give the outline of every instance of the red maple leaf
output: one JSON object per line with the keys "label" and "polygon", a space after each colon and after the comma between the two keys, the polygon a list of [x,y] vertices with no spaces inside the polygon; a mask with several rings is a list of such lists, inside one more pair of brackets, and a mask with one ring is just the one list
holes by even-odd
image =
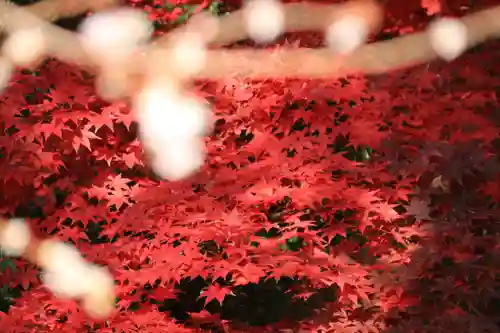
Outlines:
{"label": "red maple leaf", "polygon": [[431,16],[439,13],[442,11],[441,0],[420,0],[421,2],[421,7],[425,9],[426,9],[427,14]]}
{"label": "red maple leaf", "polygon": [[91,146],[90,139],[101,139],[93,133],[87,129],[82,129],[80,135],[74,135],[72,145],[74,149],[77,154],[81,146],[87,147],[86,148],[90,151],[92,150]]}
{"label": "red maple leaf", "polygon": [[210,285],[206,290],[202,292],[199,298],[204,297],[205,297],[205,304],[211,303],[210,302],[214,299],[218,301],[221,305],[227,295],[234,295],[234,294],[230,288],[226,287],[222,287],[218,285]]}
{"label": "red maple leaf", "polygon": [[274,268],[270,274],[269,273],[268,279],[273,278],[276,280],[280,280],[282,276],[283,277],[294,277],[298,270],[300,270],[300,264],[296,262],[286,262],[280,266]]}
{"label": "red maple leaf", "polygon": [[101,127],[106,126],[108,129],[113,130],[113,117],[117,116],[116,115],[113,111],[114,110],[110,110],[110,107],[106,107],[108,108],[103,108],[101,113],[100,114],[96,114],[92,116],[91,123],[94,128],[96,133]]}

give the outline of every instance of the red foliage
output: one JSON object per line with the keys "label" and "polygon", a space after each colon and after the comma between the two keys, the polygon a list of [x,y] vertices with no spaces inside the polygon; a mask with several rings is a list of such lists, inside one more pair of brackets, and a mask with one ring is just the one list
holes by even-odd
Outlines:
{"label": "red foliage", "polygon": [[[108,266],[117,280],[119,296],[116,314],[106,322],[92,322],[74,302],[54,298],[41,284],[35,266],[16,260],[16,273],[8,269],[0,275],[2,285],[23,291],[6,314],[1,314],[0,326],[4,332],[192,332],[198,329],[252,331],[286,332],[291,329],[328,332],[492,332],[498,330],[495,307],[498,302],[498,247],[499,157],[499,104],[495,87],[500,86],[498,43],[491,43],[448,64],[438,62],[378,77],[353,77],[332,81],[252,81],[197,82],[197,92],[211,101],[217,121],[213,135],[207,139],[209,156],[202,171],[182,182],[158,181],[147,168],[132,113],[125,103],[104,103],[93,91],[93,81],[79,69],[50,60],[35,73],[19,72],[3,95],[1,102],[0,170],[4,181],[0,185],[1,214],[29,216],[34,229],[74,243],[89,260]],[[385,31],[423,26],[430,19],[424,15],[409,16],[419,10],[402,1],[387,9],[400,15]],[[151,12],[151,18],[167,22],[180,14],[133,1]],[[445,9],[459,14],[459,0]],[[302,35],[302,46],[318,37]]]}

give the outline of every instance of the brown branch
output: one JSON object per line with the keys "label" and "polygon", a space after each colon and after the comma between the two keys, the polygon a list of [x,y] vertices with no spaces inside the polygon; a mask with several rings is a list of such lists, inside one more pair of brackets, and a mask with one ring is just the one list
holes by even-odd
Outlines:
{"label": "brown branch", "polygon": [[[40,265],[40,261],[38,255],[38,248],[40,243],[40,239],[38,239],[32,232],[31,235],[31,239],[30,244],[20,256],[24,258],[30,262],[36,265]],[[5,231],[9,222],[10,221],[0,218],[0,235],[2,235]]]}
{"label": "brown branch", "polygon": [[[115,294],[113,288],[109,288],[110,286],[102,283],[102,281],[97,280],[97,284],[87,292],[82,297],[78,297],[83,303],[85,309],[90,316],[96,319],[102,319],[108,317],[114,309],[115,301]],[[29,227],[29,243],[22,253],[18,253],[18,256],[23,258],[45,270],[50,270],[53,261],[59,258],[53,258],[54,252],[53,250],[56,245],[56,253],[59,253],[57,248],[59,241],[48,238],[42,240],[36,236]],[[0,218],[0,238],[3,242],[7,238],[9,243],[16,237],[16,233],[8,230],[11,221]],[[0,244],[4,246],[5,244]]]}
{"label": "brown branch", "polygon": [[121,0],[46,0],[22,7],[18,7],[3,0],[0,3],[0,32],[4,32],[11,33],[17,30],[38,26],[43,28],[44,34],[47,38],[47,56],[53,56],[58,58],[63,61],[75,64],[90,69],[94,67],[79,41],[76,34],[51,24],[49,22],[64,18],[73,17],[86,12],[102,10],[117,6],[123,1]]}
{"label": "brown branch", "polygon": [[68,0],[64,1],[58,0],[46,0],[22,7],[27,11],[47,21],[55,21],[62,18],[74,17],[86,12],[99,11],[110,7],[117,6],[120,2],[120,0]]}
{"label": "brown branch", "polygon": [[[48,38],[48,55],[56,57],[63,61],[75,64],[85,68],[97,70],[96,65],[83,48],[76,34],[57,27],[47,22],[42,18],[55,18],[86,10],[92,8],[92,4],[77,7],[68,5],[61,5],[62,0],[46,0],[38,4],[27,7],[29,11],[6,3],[0,3],[0,20],[8,33],[21,29],[42,25]],[[345,4],[326,5],[310,3],[288,4],[283,5],[286,31],[323,30],[330,24],[344,15],[350,13],[360,14],[373,32],[380,26],[381,10],[373,1],[361,0]],[[202,21],[203,13],[198,18],[194,18],[190,23],[175,30],[171,33],[152,42],[148,55],[155,54],[154,57],[139,57],[128,70],[130,71],[129,77],[136,79],[143,77],[147,67],[150,66],[158,50],[162,54],[168,54],[176,37],[189,30],[206,34],[206,30],[197,28],[197,24],[203,27]],[[246,38],[245,28],[242,24],[243,16],[243,9],[218,19],[219,31],[210,41],[215,45],[222,45]],[[218,64],[224,64],[228,51],[209,52],[210,59],[208,66],[204,72],[210,77],[212,72],[217,73],[220,69]],[[176,68],[169,68],[167,61],[153,62],[157,72],[174,75]],[[276,57],[266,52],[258,55],[259,58],[268,58],[275,59]],[[128,91],[134,90],[142,83],[130,82]],[[212,68],[215,63],[217,68]],[[94,0],[95,4],[100,0]]]}
{"label": "brown branch", "polygon": [[[0,26],[5,33],[9,34],[24,29],[29,29],[35,27],[40,27],[43,31],[47,39],[47,56],[52,56],[58,58],[63,61],[86,67],[93,67],[93,64],[89,61],[89,57],[84,50],[76,34],[58,27],[46,21],[37,15],[44,8],[41,6],[33,7],[29,6],[32,10],[27,10],[23,7],[19,7],[1,0],[0,5]],[[49,9],[54,7],[48,7],[49,13],[57,18],[65,16],[65,12],[57,12]]]}
{"label": "brown branch", "polygon": [[[260,79],[286,77],[309,78],[334,78],[356,73],[363,74],[378,74],[397,69],[416,65],[436,59],[438,56],[431,46],[426,32],[422,32],[395,38],[389,41],[384,41],[363,45],[351,54],[340,56],[326,48],[316,49],[280,49],[271,52],[266,50],[211,50],[208,55],[207,66],[197,77],[204,79],[220,79],[226,77],[243,77]],[[468,48],[472,47],[491,39],[500,37],[500,6],[498,6],[464,16],[462,20],[468,31]]]}
{"label": "brown branch", "polygon": [[[348,56],[340,56],[325,48],[317,49],[281,49],[271,52],[267,50],[209,50],[207,65],[196,78],[217,79],[230,76],[256,78],[296,77],[301,78],[332,78],[354,73],[376,74],[433,60],[438,56],[431,47],[425,32],[395,38],[390,41],[379,42],[362,46]],[[303,4],[285,4],[288,30],[316,29],[327,25],[327,18],[338,13],[339,8],[362,8],[355,6],[371,4],[362,0],[352,7],[301,3]],[[96,67],[81,46],[75,34],[48,24],[47,30],[51,37],[50,55],[65,61],[88,67]],[[461,18],[468,29],[468,46],[471,47],[500,35],[500,6],[496,6]],[[30,15],[21,9],[9,4],[1,3],[0,8],[0,20],[8,32],[41,23],[34,15]],[[220,32],[214,39],[215,44],[225,44],[245,37],[241,24],[241,10],[220,19]],[[129,76],[135,80],[143,76],[145,69],[151,65],[151,59],[148,54],[139,56],[129,70]],[[183,32],[187,28],[183,27],[173,31],[168,37],[163,37],[152,43],[151,50],[162,50],[165,55],[169,54],[170,43],[175,35]],[[159,72],[170,73],[172,70],[166,60],[153,64]],[[329,10],[324,10],[328,6]],[[232,19],[233,14],[236,19]]]}
{"label": "brown branch", "polygon": [[[284,24],[284,31],[288,32],[311,31],[325,31],[331,23],[345,15],[354,14],[363,17],[371,32],[376,34],[381,25],[383,16],[381,7],[375,2],[368,0],[358,0],[340,4],[302,3],[291,3],[283,4]],[[211,38],[211,45],[215,47],[230,44],[248,38],[248,33],[244,25],[244,9],[232,12],[217,19],[219,27],[217,35]],[[202,13],[195,16],[184,26],[175,30],[171,33],[157,39],[154,43],[159,47],[164,47],[169,45],[171,41],[172,35],[180,33],[187,29],[197,30],[191,26],[197,24],[197,18],[204,15],[211,15],[207,13]],[[205,33],[202,28],[199,33]]]}

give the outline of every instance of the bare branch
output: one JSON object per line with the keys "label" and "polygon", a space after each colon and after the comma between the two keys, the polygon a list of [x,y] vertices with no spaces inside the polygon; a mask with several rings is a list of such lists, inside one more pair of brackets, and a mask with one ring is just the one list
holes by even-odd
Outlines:
{"label": "bare branch", "polygon": [[54,21],[63,18],[73,17],[89,11],[98,11],[118,5],[121,1],[117,0],[87,0],[83,1],[79,0],[68,0],[64,1],[58,0],[45,0],[40,2],[23,7],[26,10],[42,19],[49,21]]}
{"label": "bare branch", "polygon": [[[427,34],[423,32],[362,46],[349,55],[338,55],[328,48],[312,49],[281,49],[273,51],[265,50],[208,50],[206,65],[195,77],[204,79],[219,79],[225,77],[274,78],[280,77],[329,78],[343,76],[354,73],[376,74],[433,60],[438,57],[430,44]],[[370,1],[360,1],[350,5],[325,5],[302,3],[285,5],[286,29],[292,31],[322,29],[348,11],[356,11],[364,16],[370,23],[372,31],[380,24],[380,9]],[[144,76],[146,67],[154,67],[158,73],[175,73],[168,60],[168,56],[172,51],[172,42],[176,36],[193,27],[188,24],[151,43],[150,49],[136,58],[128,69],[130,78],[137,80]],[[62,60],[86,67],[96,67],[81,46],[76,34],[47,24],[44,28],[50,38],[50,47],[49,54]],[[471,47],[490,39],[498,37],[500,33],[500,5],[463,17],[463,22],[468,30],[468,46]],[[246,37],[241,23],[242,11],[236,12],[218,19],[219,30],[211,42],[216,45],[227,44]],[[45,22],[12,5],[1,3],[0,8],[0,20],[8,32]],[[153,51],[161,51],[165,58],[159,60],[157,54],[152,58]],[[138,83],[129,83],[135,88]]]}
{"label": "bare branch", "polygon": [[[56,57],[63,61],[86,67],[93,66],[89,61],[89,57],[84,50],[76,34],[58,27],[48,22],[34,14],[44,7],[35,7],[36,10],[29,11],[3,1],[0,4],[0,25],[7,34],[11,34],[17,31],[25,29],[30,29],[37,27],[41,29],[45,37],[47,56],[51,56]],[[51,13],[55,15],[53,10]]]}
{"label": "bare branch", "polygon": [[[374,2],[362,0],[338,4],[304,3],[293,3],[283,4],[283,12],[285,20],[284,25],[284,31],[288,32],[309,31],[325,31],[331,23],[346,15],[353,14],[363,17],[369,29],[372,33],[376,33],[380,27],[383,16],[381,7]],[[218,18],[218,30],[216,36],[210,37],[211,41],[211,45],[215,47],[230,44],[248,38],[248,32],[243,24],[244,20],[244,8]],[[196,30],[197,20],[199,16],[210,15],[207,13],[202,13],[195,16],[184,26],[175,30],[171,33],[157,39],[154,43],[159,47],[163,47],[169,45],[172,35],[180,33],[187,29],[192,30]],[[204,34],[206,30],[200,29],[199,32]]]}
{"label": "bare branch", "polygon": [[[24,220],[18,219],[0,219],[0,245],[3,251],[12,256],[21,257],[42,268],[43,272],[42,277],[47,287],[57,293],[62,297],[75,298],[83,301],[83,306],[89,315],[97,319],[107,318],[114,309],[115,299],[114,282],[107,270],[85,261],[76,249],[64,243],[54,239],[39,239]],[[73,278],[82,279],[85,283],[80,283]],[[70,270],[75,270],[79,275],[72,274]],[[82,287],[90,282],[89,287]]]}
{"label": "bare branch", "polygon": [[[422,32],[396,38],[389,41],[383,41],[361,46],[351,54],[339,56],[327,48],[315,49],[279,49],[274,51],[262,50],[214,50],[208,51],[207,66],[196,76],[203,79],[218,79],[226,77],[245,77],[258,79],[284,77],[313,78],[334,78],[356,73],[363,74],[378,74],[397,69],[416,65],[436,59],[438,56],[431,46],[427,32]],[[468,15],[461,19],[467,28],[468,35],[467,46],[472,47],[491,39],[500,37],[500,5],[492,8]]]}

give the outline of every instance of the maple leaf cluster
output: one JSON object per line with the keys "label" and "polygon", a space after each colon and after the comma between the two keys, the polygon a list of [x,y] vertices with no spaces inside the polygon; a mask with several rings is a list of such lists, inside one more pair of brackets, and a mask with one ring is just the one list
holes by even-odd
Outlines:
{"label": "maple leaf cluster", "polygon": [[[210,3],[133,0],[127,8],[97,12],[79,24],[79,31],[99,68],[98,77],[79,67],[50,57],[29,70],[25,65],[40,55],[22,53],[11,43],[35,37],[11,34],[1,52],[14,66],[0,100],[0,213],[8,218],[0,221],[0,285],[0,326],[6,332],[56,331],[151,332],[237,331],[242,332],[388,332],[404,330],[415,332],[488,332],[497,330],[499,244],[500,152],[498,92],[498,41],[462,54],[480,28],[469,30],[473,19],[434,19],[435,12],[457,17],[495,4],[485,1],[470,9],[458,1],[445,7],[430,1],[388,4],[379,34],[369,36],[380,22],[365,15],[358,1],[345,16],[325,26],[323,33],[296,33],[279,38],[284,31],[309,30],[319,22],[305,22],[292,29],[288,15],[299,7],[273,1],[256,0],[231,13],[239,4],[225,3],[227,13]],[[222,74],[192,82],[187,93],[184,79],[211,66],[207,42],[189,30],[177,43],[179,52],[167,57],[177,71],[158,69],[157,78],[142,86],[130,100],[122,97],[120,68],[152,36],[162,38],[190,15],[216,8],[222,20],[239,14],[251,41],[234,43],[236,30],[224,30],[227,52],[239,53],[243,47],[274,40],[275,45],[262,47],[268,54],[295,54],[327,44],[327,50],[356,65],[357,50],[381,44],[391,47],[387,39],[428,28],[425,47],[445,59],[377,76],[352,75],[329,79],[277,74],[265,66],[252,69],[261,74],[274,73],[272,78]],[[312,73],[319,68],[305,62],[287,69],[300,71],[301,65]],[[409,52],[419,59],[422,50],[399,48],[402,59]],[[166,72],[179,81],[160,80]],[[213,27],[210,20],[199,21],[204,28]],[[37,43],[31,52],[47,51]],[[360,46],[370,37],[378,42]],[[94,315],[104,303],[104,314]],[[314,14],[328,8],[317,5]],[[380,62],[379,67],[398,66]],[[105,50],[113,42],[112,54]]]}

